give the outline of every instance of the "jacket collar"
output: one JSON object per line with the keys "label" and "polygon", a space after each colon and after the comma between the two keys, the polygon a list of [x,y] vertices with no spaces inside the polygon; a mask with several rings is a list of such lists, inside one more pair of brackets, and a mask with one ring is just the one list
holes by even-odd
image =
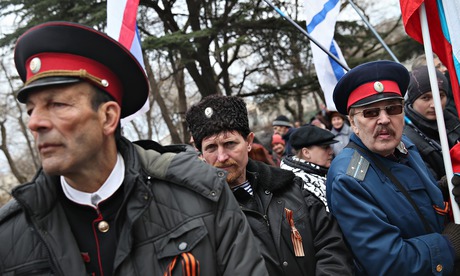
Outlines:
{"label": "jacket collar", "polygon": [[265,164],[265,163],[249,159],[248,163],[246,168],[247,176],[254,190],[256,190],[260,187],[265,190],[271,191],[275,191],[288,185],[291,185],[295,177],[294,173],[290,171],[285,170]]}
{"label": "jacket collar", "polygon": [[[49,212],[55,207],[60,187],[60,176],[52,176],[45,174],[41,168],[31,181],[13,189],[12,194],[28,214],[40,220],[48,215]],[[122,155],[126,165],[125,177],[122,187],[124,188],[125,195],[131,190],[134,185],[134,179],[138,177],[141,170],[140,163],[137,159],[133,147],[127,139],[121,138],[117,145],[119,151]]]}

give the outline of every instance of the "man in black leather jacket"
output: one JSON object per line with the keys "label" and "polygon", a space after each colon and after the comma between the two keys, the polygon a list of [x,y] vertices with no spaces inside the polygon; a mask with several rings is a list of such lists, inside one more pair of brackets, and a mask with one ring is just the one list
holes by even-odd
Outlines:
{"label": "man in black leather jacket", "polygon": [[189,109],[186,115],[186,119],[195,142],[207,163],[227,171],[227,181],[247,218],[265,259],[270,275],[352,275],[352,259],[342,237],[342,233],[333,217],[327,212],[322,202],[307,190],[303,189],[303,182],[292,173],[248,158],[248,153],[251,149],[255,133],[249,131],[248,117],[245,102],[239,97],[214,96],[207,97]]}
{"label": "man in black leather jacket", "polygon": [[143,69],[129,51],[109,37],[89,27],[67,22],[50,22],[32,28],[19,38],[15,50],[15,61],[19,74],[25,85],[18,93],[18,100],[26,105],[29,121],[28,126],[32,132],[42,161],[42,167],[32,181],[16,188],[12,192],[14,199],[0,210],[0,275],[201,275],[244,275],[266,275],[267,271],[246,219],[226,184],[224,172],[204,164],[193,149],[178,148],[173,153],[151,141],[143,143],[143,147],[135,145],[121,136],[120,119],[134,113],[143,106],[148,96],[149,86]]}

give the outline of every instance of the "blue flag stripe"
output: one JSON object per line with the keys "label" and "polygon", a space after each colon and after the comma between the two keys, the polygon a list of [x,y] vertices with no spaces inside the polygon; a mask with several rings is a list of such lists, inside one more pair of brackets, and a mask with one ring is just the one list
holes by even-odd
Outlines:
{"label": "blue flag stripe", "polygon": [[337,4],[339,0],[331,0],[324,4],[324,5],[322,10],[314,16],[310,23],[310,24],[307,25],[307,30],[309,33],[313,32],[313,31],[316,27],[318,25],[324,20],[328,12],[334,8]]}
{"label": "blue flag stripe", "polygon": [[[337,81],[345,74],[343,69],[335,60],[330,57],[328,57],[332,68]],[[337,50],[333,42],[334,41],[331,41],[331,45],[329,50],[334,56],[339,57]]]}

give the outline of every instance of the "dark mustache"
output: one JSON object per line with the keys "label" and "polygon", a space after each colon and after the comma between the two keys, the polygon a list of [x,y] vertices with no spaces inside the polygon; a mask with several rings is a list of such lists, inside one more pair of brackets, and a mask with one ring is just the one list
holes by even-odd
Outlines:
{"label": "dark mustache", "polygon": [[393,135],[394,137],[395,131],[393,129],[387,126],[379,126],[376,130],[373,136],[375,139],[382,131],[386,131],[389,135]]}

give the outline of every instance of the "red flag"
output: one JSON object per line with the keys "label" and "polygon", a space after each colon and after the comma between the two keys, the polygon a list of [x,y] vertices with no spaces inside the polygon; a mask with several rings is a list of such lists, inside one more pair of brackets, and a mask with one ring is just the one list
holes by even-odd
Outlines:
{"label": "red flag", "polygon": [[[415,40],[423,44],[423,40],[419,12],[419,8],[423,2],[425,5],[433,52],[437,54],[439,58],[448,69],[450,77],[455,104],[458,111],[460,111],[460,90],[457,75],[455,68],[452,50],[452,46],[444,34],[442,29],[438,3],[436,0],[400,0],[400,4],[403,21],[404,26],[407,34]],[[442,4],[440,4],[442,9]]]}

